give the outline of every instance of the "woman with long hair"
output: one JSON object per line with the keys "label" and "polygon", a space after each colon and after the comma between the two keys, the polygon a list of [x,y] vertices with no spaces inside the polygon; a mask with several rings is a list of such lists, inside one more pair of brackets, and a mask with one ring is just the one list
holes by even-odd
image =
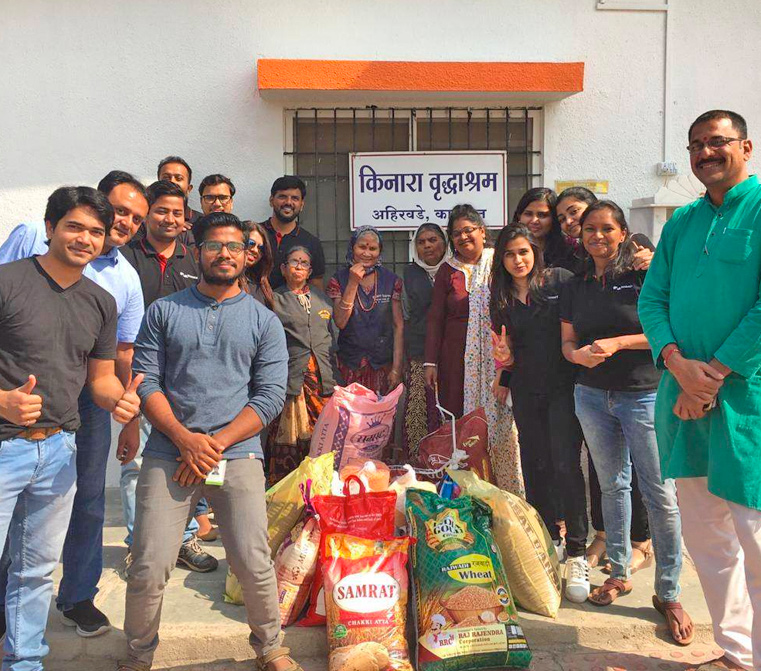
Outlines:
{"label": "woman with long hair", "polygon": [[403,319],[401,305],[402,280],[382,265],[382,240],[378,230],[370,226],[363,226],[353,232],[348,245],[345,266],[337,271],[328,284],[326,293],[334,302],[334,321],[339,330],[337,356],[339,370],[345,384],[356,382],[384,395],[399,385],[402,375],[403,347]]}
{"label": "woman with long hair", "polygon": [[598,201],[587,208],[581,220],[582,242],[585,252],[585,273],[572,279],[562,292],[560,311],[563,355],[579,367],[575,391],[576,411],[600,481],[604,521],[607,532],[607,551],[611,566],[611,577],[590,593],[589,601],[598,606],[606,606],[631,591],[630,496],[632,463],[636,464],[640,488],[650,521],[656,562],[654,607],[666,618],[673,641],[683,645],[690,643],[694,635],[692,621],[679,602],[679,578],[682,564],[681,523],[673,480],[662,481],[654,424],[655,397],[660,375],[653,363],[637,312],[638,298],[645,272],[634,270],[635,251],[623,210],[611,201]]}
{"label": "woman with long hair", "polygon": [[[580,240],[581,236],[581,218],[588,207],[598,201],[594,193],[583,187],[569,187],[558,194],[556,206],[557,217],[564,233],[568,239],[576,241],[579,259],[584,255]],[[631,497],[632,507],[631,539],[632,549],[631,569],[632,573],[650,565],[654,559],[648,521],[647,511],[642,500],[635,468],[633,468]],[[606,560],[606,535],[602,511],[601,492],[597,475],[590,454],[589,459],[589,483],[591,520],[595,535],[587,550],[587,557],[591,567],[597,566],[600,562]],[[646,270],[653,256],[652,245],[645,235],[632,234],[631,241],[640,243],[634,257],[634,270]]]}
{"label": "woman with long hair", "polygon": [[522,496],[524,489],[517,435],[511,409],[507,404],[509,389],[499,385],[494,396],[492,389],[495,368],[492,350],[489,305],[490,293],[489,286],[494,249],[486,248],[487,233],[484,221],[471,204],[454,206],[449,216],[447,231],[453,255],[439,269],[436,275],[431,305],[428,314],[424,363],[426,383],[430,388],[437,387],[440,404],[458,418],[483,406],[489,426],[489,446],[491,461],[498,485],[502,488]]}
{"label": "woman with long hair", "polygon": [[563,268],[545,268],[540,248],[528,229],[522,226],[507,226],[500,232],[495,247],[491,284],[491,318],[495,336],[495,358],[512,365],[509,380],[514,415],[519,435],[521,458],[527,499],[539,512],[561,556],[562,542],[555,514],[559,511],[566,524],[566,598],[577,603],[585,602],[589,594],[589,568],[585,555],[588,527],[587,520],[585,483],[580,461],[582,434],[574,409],[574,368],[562,355],[559,316],[559,293],[574,274]]}
{"label": "woman with long hair", "polygon": [[436,273],[449,256],[446,235],[438,224],[426,222],[418,228],[413,238],[413,261],[405,266],[403,277],[402,306],[405,325],[404,330],[405,358],[407,366],[406,375],[407,396],[405,405],[403,431],[408,460],[414,461],[420,441],[429,433],[435,430],[439,424],[438,412],[435,407],[435,397],[432,389],[425,384],[424,365],[424,356],[427,316],[431,304]]}
{"label": "woman with long hair", "polygon": [[333,392],[337,373],[331,351],[333,336],[331,328],[333,311],[332,301],[321,291],[308,283],[312,270],[312,256],[308,249],[297,245],[289,250],[280,269],[286,283],[274,290],[274,310],[284,327],[289,355],[288,374],[285,405],[279,417],[270,425],[266,447],[268,470],[268,486],[272,486],[298,466],[309,451],[311,437],[318,417]]}
{"label": "woman with long hair", "polygon": [[249,228],[249,239],[246,251],[245,270],[240,282],[241,288],[267,307],[273,310],[273,292],[269,280],[269,276],[273,269],[274,263],[274,257],[266,230],[261,223],[250,221],[245,221]]}
{"label": "woman with long hair", "polygon": [[564,235],[556,215],[556,205],[557,197],[553,190],[543,187],[528,189],[521,198],[513,214],[512,224],[525,226],[532,234],[542,252],[545,266],[550,267],[561,267],[574,272],[579,269],[579,262],[574,245],[570,243]]}

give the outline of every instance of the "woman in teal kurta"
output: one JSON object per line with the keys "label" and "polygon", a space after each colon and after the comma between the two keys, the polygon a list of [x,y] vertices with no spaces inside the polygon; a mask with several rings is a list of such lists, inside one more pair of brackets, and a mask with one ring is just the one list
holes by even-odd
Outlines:
{"label": "woman in teal kurta", "polygon": [[708,490],[720,498],[761,511],[761,186],[755,174],[728,190],[720,207],[715,207],[707,196],[677,210],[665,227],[639,299],[639,316],[658,366],[663,367],[662,351],[669,343],[676,343],[685,358],[709,362],[714,358],[732,370],[718,392],[717,407],[700,419],[683,421],[674,414],[673,409],[681,390],[673,375],[665,370],[659,386],[655,417],[662,472],[665,478],[707,477]]}

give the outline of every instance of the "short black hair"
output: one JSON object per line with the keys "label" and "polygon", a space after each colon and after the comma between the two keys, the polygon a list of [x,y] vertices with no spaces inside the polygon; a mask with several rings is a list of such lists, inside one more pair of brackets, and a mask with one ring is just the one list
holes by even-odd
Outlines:
{"label": "short black hair", "polygon": [[302,199],[306,198],[306,186],[303,180],[293,175],[284,175],[284,176],[277,178],[273,183],[271,187],[271,196],[274,196],[278,191],[282,191],[290,189],[300,189]]}
{"label": "short black hair", "polygon": [[158,165],[157,172],[157,178],[161,179],[160,178],[162,169],[166,165],[170,163],[176,163],[180,164],[185,167],[188,173],[188,182],[191,183],[192,181],[192,170],[187,162],[182,158],[178,156],[168,156],[162,159]]}
{"label": "short black hair", "polygon": [[60,220],[70,211],[79,207],[88,208],[104,226],[106,235],[109,233],[114,219],[114,211],[104,192],[85,186],[64,186],[55,190],[48,199],[44,217],[54,230]]}
{"label": "short black hair", "polygon": [[112,170],[100,180],[96,189],[107,196],[108,196],[115,187],[123,184],[127,184],[133,187],[138,193],[144,197],[147,202],[148,198],[145,186],[136,178],[131,174],[127,172],[119,170]]}
{"label": "short black hair", "polygon": [[182,198],[184,204],[187,205],[187,197],[183,190],[176,184],[167,180],[158,180],[150,185],[147,189],[149,207],[152,207],[158,199],[165,196],[169,196]]}
{"label": "short black hair", "polygon": [[235,186],[229,178],[221,174],[211,174],[204,178],[199,186],[198,191],[200,196],[203,196],[204,191],[207,187],[220,184],[226,184],[229,188],[231,197],[235,195],[236,191]]}
{"label": "short black hair", "polygon": [[248,240],[250,229],[249,222],[241,220],[233,214],[224,212],[213,212],[199,218],[193,225],[192,230],[196,245],[200,245],[205,239],[206,235],[211,228],[232,227],[239,229],[242,233],[245,240]]}
{"label": "short black hair", "polygon": [[748,135],[747,127],[747,123],[741,115],[735,112],[727,110],[717,110],[710,110],[697,117],[690,126],[688,132],[688,142],[691,138],[692,132],[695,126],[705,122],[723,119],[729,119],[734,129],[738,134],[741,139],[747,139]]}

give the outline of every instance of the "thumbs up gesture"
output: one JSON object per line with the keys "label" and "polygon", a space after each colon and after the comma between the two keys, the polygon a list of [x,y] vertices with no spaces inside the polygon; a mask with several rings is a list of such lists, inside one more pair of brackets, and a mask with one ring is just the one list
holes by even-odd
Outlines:
{"label": "thumbs up gesture", "polygon": [[491,335],[493,350],[493,356],[500,366],[508,366],[513,363],[513,358],[505,326],[503,324],[500,334],[498,335],[492,330]]}
{"label": "thumbs up gesture", "polygon": [[131,382],[126,388],[123,395],[117,403],[112,413],[114,420],[122,424],[127,424],[138,414],[140,407],[140,400],[137,394],[137,388],[143,380],[144,374],[138,374],[132,378]]}
{"label": "thumbs up gesture", "polygon": [[640,271],[648,269],[655,253],[646,247],[639,245],[636,241],[632,241],[635,252],[633,260],[633,265],[634,269]]}
{"label": "thumbs up gesture", "polygon": [[42,405],[42,397],[32,393],[36,385],[36,379],[35,375],[29,375],[26,383],[16,389],[5,392],[0,392],[0,416],[13,424],[21,426],[32,426],[41,415]]}

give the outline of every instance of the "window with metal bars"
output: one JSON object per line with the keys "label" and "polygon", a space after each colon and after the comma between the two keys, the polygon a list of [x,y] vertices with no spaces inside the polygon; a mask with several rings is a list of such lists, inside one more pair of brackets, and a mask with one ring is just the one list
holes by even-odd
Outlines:
{"label": "window with metal bars", "polygon": [[[372,106],[366,108],[294,109],[286,110],[285,156],[286,172],[297,175],[307,183],[307,202],[299,224],[320,238],[326,256],[326,280],[343,264],[351,232],[349,220],[349,153],[380,151],[429,151],[494,149],[507,151],[508,165],[507,187],[509,213],[527,188],[538,185],[542,176],[541,143],[542,107],[462,108],[380,108]],[[409,262],[411,232],[398,231],[383,233],[384,263],[400,275],[405,263]]]}

